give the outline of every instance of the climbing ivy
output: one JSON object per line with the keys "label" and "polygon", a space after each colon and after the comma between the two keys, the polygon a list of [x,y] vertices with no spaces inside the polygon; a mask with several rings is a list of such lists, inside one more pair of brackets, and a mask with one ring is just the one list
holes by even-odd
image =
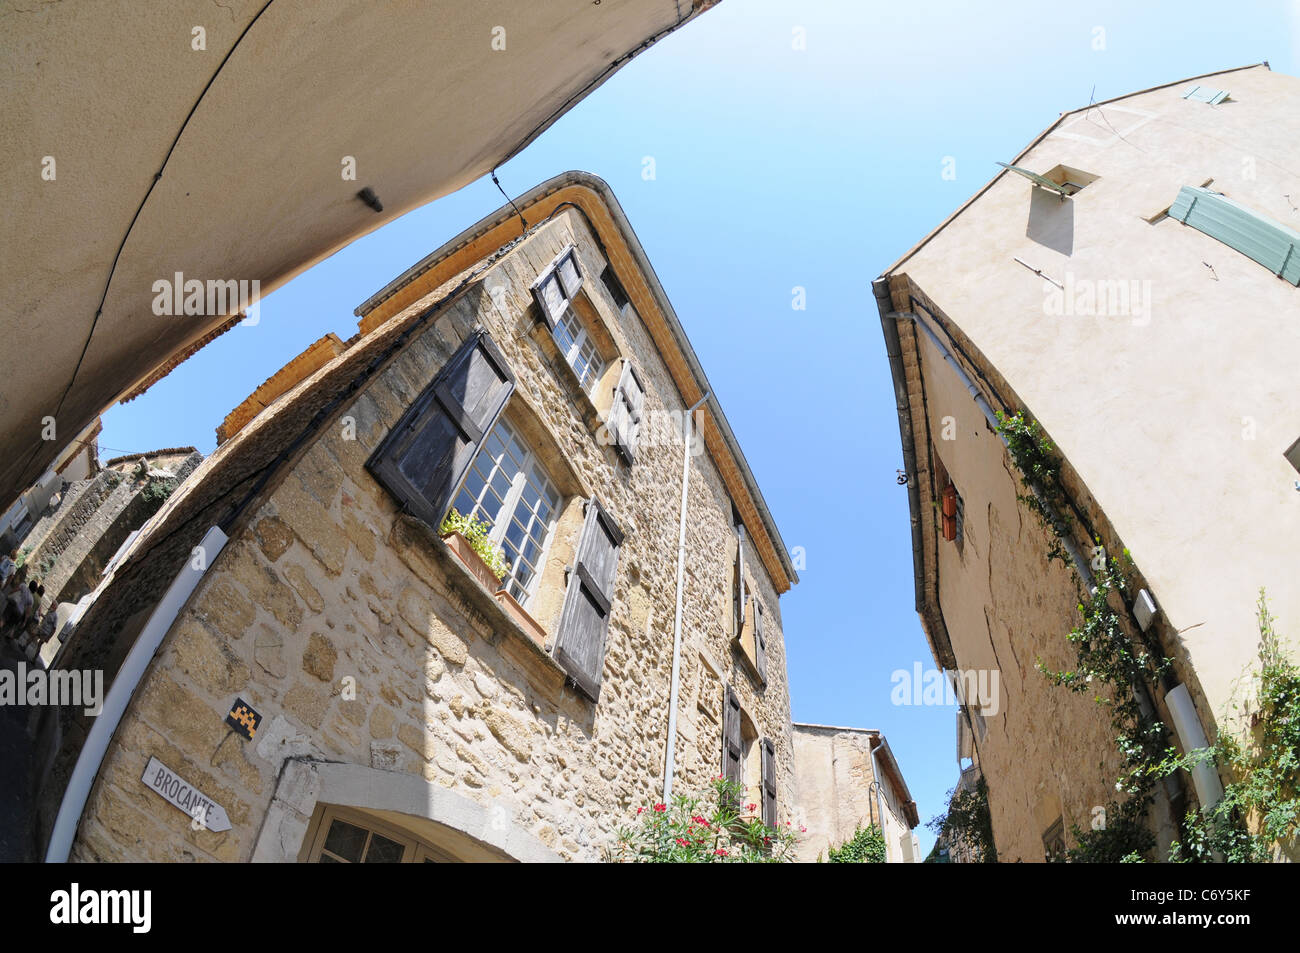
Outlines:
{"label": "climbing ivy", "polygon": [[[1035,666],[1054,684],[1079,694],[1091,694],[1097,703],[1108,709],[1123,767],[1115,785],[1116,794],[1086,831],[1074,824],[1071,832],[1076,844],[1067,850],[1065,859],[1074,862],[1120,862],[1140,859],[1154,847],[1154,837],[1145,819],[1168,747],[1166,728],[1141,701],[1147,685],[1156,683],[1172,663],[1152,642],[1135,643],[1124,628],[1120,608],[1129,597],[1132,562],[1126,549],[1118,559],[1107,558],[1099,537],[1095,539],[1092,592],[1079,592],[1077,607],[1082,619],[1066,637],[1077,653],[1073,669],[1053,671],[1038,660]],[[1003,435],[1025,486],[1037,491],[1018,497],[1054,535],[1047,555],[1074,570],[1063,545],[1069,529],[1069,500],[1061,484],[1057,451],[1036,421],[1027,421],[1023,414],[998,414],[999,433]]]}
{"label": "climbing ivy", "polygon": [[1172,846],[1171,861],[1186,862],[1223,860],[1229,862],[1268,862],[1276,849],[1294,849],[1300,828],[1300,668],[1287,657],[1268,609],[1265,591],[1261,588],[1257,604],[1260,671],[1251,684],[1253,697],[1234,706],[1251,727],[1243,740],[1229,732],[1220,732],[1216,745],[1179,757],[1171,750],[1162,770],[1192,769],[1203,760],[1226,768],[1232,779],[1215,805],[1201,813],[1189,812],[1185,820],[1186,837]]}
{"label": "climbing ivy", "polygon": [[994,843],[986,780],[981,776],[973,790],[963,791],[953,790],[949,792],[949,804],[946,812],[935,817],[927,824],[939,840],[947,840],[950,850],[969,851],[975,863],[997,863],[997,851]]}
{"label": "climbing ivy", "polygon": [[[1169,860],[1179,862],[1213,861],[1250,862],[1268,860],[1275,848],[1294,849],[1300,820],[1300,669],[1282,650],[1262,589],[1258,601],[1260,672],[1256,679],[1256,701],[1250,713],[1250,740],[1241,741],[1229,732],[1221,732],[1215,746],[1181,755],[1169,744],[1167,729],[1140,699],[1173,665],[1150,634],[1133,641],[1125,630],[1119,608],[1129,600],[1132,559],[1126,549],[1118,559],[1109,559],[1096,537],[1094,589],[1077,603],[1082,620],[1066,638],[1076,649],[1077,663],[1073,670],[1050,671],[1039,660],[1037,667],[1055,684],[1077,693],[1091,693],[1098,703],[1109,708],[1123,767],[1114,789],[1125,797],[1112,799],[1092,829],[1071,828],[1076,844],[1067,850],[1066,859],[1076,862],[1141,862],[1154,846],[1154,837],[1145,819],[1157,783],[1180,769],[1189,771],[1204,760],[1227,768],[1233,779],[1218,802],[1206,811],[1187,813],[1182,840],[1172,843]],[[1063,549],[1069,501],[1062,487],[1054,448],[1036,422],[999,412],[999,428],[1027,487],[1038,491],[1018,497],[1056,537],[1047,555],[1072,567]]]}
{"label": "climbing ivy", "polygon": [[838,848],[829,847],[827,859],[829,863],[886,863],[886,843],[883,834],[878,826],[871,825],[865,828],[859,827],[851,838]]}

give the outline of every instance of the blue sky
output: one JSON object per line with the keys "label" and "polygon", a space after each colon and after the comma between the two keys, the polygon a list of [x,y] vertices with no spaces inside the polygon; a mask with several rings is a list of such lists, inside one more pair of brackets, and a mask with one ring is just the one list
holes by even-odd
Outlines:
{"label": "blue sky", "polygon": [[[728,0],[641,55],[497,172],[512,197],[567,168],[594,172],[612,185],[688,332],[789,546],[807,551],[801,584],[781,600],[794,720],[882,729],[899,761],[925,822],[942,809],[957,775],[952,708],[891,706],[891,672],[931,662],[915,613],[906,490],[894,481],[902,460],[890,376],[869,282],[983,184],[1064,110],[1111,97],[1194,75],[1268,60],[1275,71],[1300,73],[1300,2],[1088,3],[1089,10],[1022,2],[974,3]],[[252,390],[316,338],[331,330],[345,339],[357,330],[352,308],[421,257],[504,203],[486,176],[347,247],[264,299],[259,325],[232,329],[134,402],[105,413],[100,455],[188,444],[210,453],[217,423]],[[795,286],[806,288],[806,311],[790,307]],[[948,156],[956,161],[956,179],[940,176]],[[655,179],[641,177],[646,156],[654,158]],[[794,49],[795,29],[802,28],[807,49]],[[923,850],[934,839],[921,827]]]}

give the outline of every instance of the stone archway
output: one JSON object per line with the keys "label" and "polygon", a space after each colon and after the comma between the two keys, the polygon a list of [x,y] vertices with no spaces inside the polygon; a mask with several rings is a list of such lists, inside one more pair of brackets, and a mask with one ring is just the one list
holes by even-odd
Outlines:
{"label": "stone archway", "polygon": [[418,821],[431,822],[473,842],[502,860],[539,863],[562,862],[562,858],[512,821],[503,809],[490,807],[413,775],[379,770],[362,765],[295,758],[286,760],[272,800],[257,837],[251,859],[255,862],[297,862],[318,804],[405,815]]}

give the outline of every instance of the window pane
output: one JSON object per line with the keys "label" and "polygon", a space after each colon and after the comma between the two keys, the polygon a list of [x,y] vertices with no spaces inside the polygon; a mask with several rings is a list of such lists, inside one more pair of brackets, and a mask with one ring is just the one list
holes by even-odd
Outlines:
{"label": "window pane", "polygon": [[[560,499],[548,474],[516,431],[503,419],[498,421],[471,466],[471,472],[455,499],[459,510],[495,526],[501,526],[501,547],[510,571],[501,583],[524,605],[545,553],[545,547]],[[521,472],[526,475],[518,500],[508,513],[503,510],[512,484]]]}
{"label": "window pane", "polygon": [[367,833],[363,828],[335,819],[332,823],[324,845],[325,849],[349,862],[359,862]]}
{"label": "window pane", "polygon": [[397,863],[401,861],[404,849],[403,845],[378,834],[373,834],[365,859],[365,863]]}

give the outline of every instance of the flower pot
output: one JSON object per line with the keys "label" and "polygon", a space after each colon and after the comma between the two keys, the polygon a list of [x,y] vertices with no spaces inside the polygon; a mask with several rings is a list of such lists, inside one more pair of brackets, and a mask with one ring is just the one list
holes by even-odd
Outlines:
{"label": "flower pot", "polygon": [[494,593],[496,599],[530,636],[539,646],[546,647],[546,632],[540,624],[529,615],[525,609],[517,602],[507,589],[501,588]]}
{"label": "flower pot", "polygon": [[462,534],[458,532],[440,535],[443,540],[453,552],[488,591],[494,592],[500,588],[500,579],[484,561],[474,549],[469,540]]}

